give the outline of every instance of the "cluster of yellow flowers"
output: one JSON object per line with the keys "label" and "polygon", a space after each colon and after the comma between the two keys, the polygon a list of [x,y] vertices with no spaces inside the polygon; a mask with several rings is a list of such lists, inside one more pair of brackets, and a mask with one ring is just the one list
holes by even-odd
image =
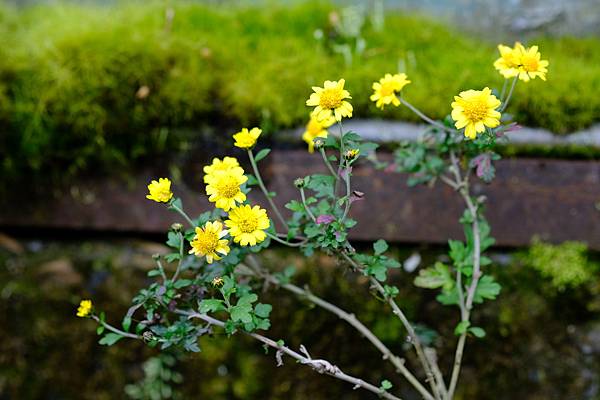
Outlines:
{"label": "cluster of yellow flowers", "polygon": [[521,80],[527,82],[531,79],[539,78],[546,81],[547,68],[550,63],[546,60],[541,60],[541,55],[538,50],[538,46],[533,46],[526,48],[519,42],[516,42],[513,48],[500,44],[498,47],[501,57],[494,62],[494,67],[498,70],[501,75],[507,79],[517,77]]}
{"label": "cluster of yellow flowers", "polygon": [[[246,195],[242,190],[242,185],[249,180],[236,158],[227,156],[222,159],[214,158],[211,164],[202,168],[205,174],[203,180],[206,185],[206,192],[209,201],[215,203],[215,207],[228,213],[226,221],[207,221],[204,226],[195,228],[195,235],[191,242],[191,249],[189,253],[205,258],[208,263],[219,260],[230,252],[229,240],[225,238],[228,234],[234,242],[242,246],[253,246],[265,240],[267,236],[265,230],[269,228],[270,222],[266,210],[257,205],[253,206],[244,203],[247,199]],[[152,181],[148,186],[149,193],[146,197],[157,202],[170,202],[173,197],[171,190],[171,181],[166,178],[161,178],[157,181]],[[249,150],[254,146],[261,133],[260,128],[244,129],[233,136],[237,147]]]}

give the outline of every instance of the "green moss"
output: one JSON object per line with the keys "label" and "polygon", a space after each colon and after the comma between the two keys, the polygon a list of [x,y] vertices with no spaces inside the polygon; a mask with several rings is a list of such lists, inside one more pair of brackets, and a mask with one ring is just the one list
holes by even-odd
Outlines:
{"label": "green moss", "polygon": [[584,243],[572,241],[567,241],[557,245],[541,242],[536,238],[525,256],[525,263],[539,272],[541,276],[551,280],[553,286],[562,292],[568,287],[574,288],[589,282],[595,278],[595,272],[598,268],[597,264],[589,260],[587,254],[587,247]]}
{"label": "green moss", "polygon": [[[244,125],[260,124],[268,132],[305,123],[308,111],[304,103],[312,87],[327,79],[346,78],[357,117],[378,117],[417,121],[405,107],[378,111],[370,101],[371,83],[386,72],[405,70],[413,83],[405,88],[404,95],[430,116],[440,118],[448,114],[452,96],[462,90],[486,86],[501,87],[502,80],[491,65],[497,54],[494,44],[475,39],[426,18],[387,12],[384,30],[375,30],[367,20],[362,35],[367,43],[364,52],[355,55],[350,66],[332,48],[337,38],[329,20],[335,5],[324,1],[300,1],[285,5],[273,2],[260,5],[212,5],[173,1],[174,17],[170,25],[165,21],[166,5],[161,2],[128,1],[110,5],[47,4],[15,10],[5,5],[0,6],[0,33],[6,44],[0,50],[0,152],[3,176],[55,172],[60,174],[127,166],[137,161],[186,147],[189,137],[178,133],[206,125],[222,128],[224,136]],[[548,82],[537,81],[519,85],[510,110],[522,123],[563,133],[586,127],[598,120],[600,99],[596,94],[600,88],[600,38],[580,39],[537,39],[544,57],[550,60]],[[325,40],[315,40],[314,32],[323,31]]]}

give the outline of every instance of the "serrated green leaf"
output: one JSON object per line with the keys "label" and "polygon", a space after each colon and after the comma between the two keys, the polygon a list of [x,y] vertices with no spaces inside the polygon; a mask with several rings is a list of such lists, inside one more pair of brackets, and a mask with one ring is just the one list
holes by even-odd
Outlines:
{"label": "serrated green leaf", "polygon": [[255,307],[254,311],[256,315],[263,318],[267,318],[270,314],[272,310],[272,306],[270,304],[266,304],[258,303]]}
{"label": "serrated green leaf", "polygon": [[461,335],[465,333],[470,326],[470,321],[461,321],[456,327],[454,331],[455,335]]}
{"label": "serrated green leaf", "polygon": [[100,339],[99,342],[100,345],[104,345],[111,346],[124,337],[124,336],[114,333],[110,332],[110,333],[105,334],[105,336]]}
{"label": "serrated green leaf", "polygon": [[376,255],[380,255],[387,251],[389,247],[386,241],[382,239],[378,239],[373,245],[373,247],[375,254]]}
{"label": "serrated green leaf", "polygon": [[215,312],[220,311],[225,309],[223,300],[215,299],[205,299],[200,301],[199,306],[199,312],[203,314],[206,313],[211,312]]}
{"label": "serrated green leaf", "polygon": [[483,303],[484,299],[493,300],[497,297],[501,290],[501,286],[495,282],[494,278],[490,275],[485,275],[480,278],[478,283],[473,301],[477,303]]}
{"label": "serrated green leaf", "polygon": [[414,279],[414,284],[418,287],[433,289],[442,287],[447,290],[451,289],[454,284],[454,281],[448,266],[440,262],[436,262],[434,267],[419,270],[419,275]]}
{"label": "serrated green leaf", "polygon": [[384,390],[388,390],[392,388],[393,386],[391,382],[387,380],[383,380],[381,383],[380,388]]}

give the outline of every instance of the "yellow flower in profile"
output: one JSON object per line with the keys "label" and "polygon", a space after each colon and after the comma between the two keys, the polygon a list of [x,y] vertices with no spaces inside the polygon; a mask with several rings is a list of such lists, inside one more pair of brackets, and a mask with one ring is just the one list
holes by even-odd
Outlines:
{"label": "yellow flower in profile", "polygon": [[467,138],[474,139],[478,133],[485,131],[486,126],[492,128],[498,126],[501,115],[496,109],[500,106],[501,102],[492,94],[490,89],[486,87],[482,91],[472,90],[463,91],[459,95],[454,97],[455,101],[451,105],[453,109],[451,115],[455,122],[455,128],[460,129],[465,128],[464,134]]}
{"label": "yellow flower in profile", "polygon": [[265,240],[266,236],[265,229],[269,228],[270,224],[266,211],[258,206],[251,207],[250,205],[242,205],[232,209],[228,214],[229,219],[225,221],[226,226],[228,227],[235,243],[238,243],[242,246],[253,246]]}
{"label": "yellow flower in profile", "polygon": [[80,317],[88,317],[91,313],[93,307],[92,302],[91,300],[81,300],[80,304],[77,310],[77,316]]}
{"label": "yellow flower in profile", "polygon": [[149,193],[145,198],[158,202],[169,202],[173,196],[173,194],[171,191],[171,181],[166,178],[161,178],[157,181],[153,179],[148,186]]}
{"label": "yellow flower in profile", "polygon": [[[501,44],[497,46],[500,53],[500,57],[494,62],[494,66],[499,72],[503,77],[507,79],[515,77],[519,75],[520,57],[519,51],[513,48]],[[515,46],[520,43],[516,42]]]}
{"label": "yellow flower in profile", "polygon": [[261,129],[255,127],[250,130],[244,128],[239,132],[233,135],[235,141],[234,145],[239,148],[248,149],[254,146],[259,136],[261,135],[262,131]]}
{"label": "yellow flower in profile", "polygon": [[550,63],[546,60],[541,60],[541,55],[538,50],[538,46],[533,46],[526,48],[520,43],[516,42],[515,49],[519,54],[520,63],[518,68],[519,72],[519,79],[527,82],[531,79],[535,79],[537,77],[545,81],[546,79],[547,68]]}
{"label": "yellow flower in profile", "polygon": [[221,256],[218,254],[225,255],[229,253],[230,249],[228,245],[228,240],[222,238],[228,234],[228,231],[223,229],[223,225],[220,221],[208,222],[202,227],[195,227],[195,235],[193,239],[190,243],[192,248],[188,253],[201,257],[206,257],[206,261],[210,264],[215,260],[220,260]]}
{"label": "yellow flower in profile", "polygon": [[344,99],[351,99],[350,93],[344,89],[345,80],[341,79],[338,81],[324,81],[324,88],[318,87],[312,87],[314,92],[306,102],[307,106],[315,106],[313,113],[318,121],[323,121],[335,116],[336,121],[341,121],[343,117],[351,117],[353,109],[351,104]]}
{"label": "yellow flower in profile", "polygon": [[400,102],[395,93],[402,91],[403,87],[410,83],[411,81],[407,79],[407,75],[403,73],[392,75],[388,73],[382,78],[378,82],[374,82],[372,86],[374,93],[370,96],[370,100],[376,102],[376,107],[383,109],[385,105],[392,104],[395,106],[399,106]]}
{"label": "yellow flower in profile", "polygon": [[331,126],[335,122],[335,118],[331,117],[320,122],[313,113],[311,113],[309,122],[306,126],[306,129],[301,138],[308,144],[308,151],[313,154],[314,150],[314,139],[318,137],[326,138],[328,134],[327,128]]}
{"label": "yellow flower in profile", "polygon": [[233,157],[226,156],[221,160],[218,158],[214,158],[211,165],[204,166],[203,170],[205,174],[204,178],[204,182],[207,183],[207,179],[217,171],[224,171],[235,170],[242,174],[244,173],[243,169],[241,168],[237,159]]}
{"label": "yellow flower in profile", "polygon": [[248,178],[243,173],[243,169],[238,168],[227,171],[215,171],[213,174],[205,176],[207,185],[206,190],[210,202],[214,202],[216,207],[228,211],[236,205],[236,202],[241,203],[246,200],[246,196],[241,190],[241,185],[246,182]]}

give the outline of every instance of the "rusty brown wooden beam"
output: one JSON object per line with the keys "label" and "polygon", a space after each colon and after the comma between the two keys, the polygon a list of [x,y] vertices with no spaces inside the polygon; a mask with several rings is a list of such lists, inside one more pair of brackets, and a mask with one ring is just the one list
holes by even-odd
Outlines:
{"label": "rusty brown wooden beam", "polygon": [[[600,213],[596,207],[600,199],[600,162],[535,159],[500,160],[497,164],[497,177],[490,186],[480,182],[474,184],[475,194],[487,196],[486,213],[499,246],[526,246],[535,235],[553,242],[576,240],[587,242],[592,248],[600,249]],[[355,167],[353,181],[356,189],[365,193],[364,201],[354,203],[351,214],[360,223],[350,232],[353,240],[374,240],[380,238],[395,242],[414,243],[444,243],[449,238],[462,238],[462,232],[457,220],[463,211],[458,197],[450,188],[440,183],[432,187],[406,187],[406,175],[377,171],[367,165]],[[81,229],[103,231],[122,231],[148,233],[162,232],[180,217],[145,199],[147,181],[154,176],[149,172],[138,175],[132,185],[111,179],[83,182],[56,200],[40,199],[25,204],[7,205],[0,210],[0,229],[23,228]],[[317,172],[326,172],[318,156],[295,150],[274,151],[262,164],[267,185],[278,194],[277,201],[281,206],[298,195],[293,183],[294,178]],[[175,191],[191,214],[195,215],[209,208],[201,183],[201,165],[195,165],[189,182],[174,183]],[[262,203],[260,192],[254,191],[254,199]]]}

